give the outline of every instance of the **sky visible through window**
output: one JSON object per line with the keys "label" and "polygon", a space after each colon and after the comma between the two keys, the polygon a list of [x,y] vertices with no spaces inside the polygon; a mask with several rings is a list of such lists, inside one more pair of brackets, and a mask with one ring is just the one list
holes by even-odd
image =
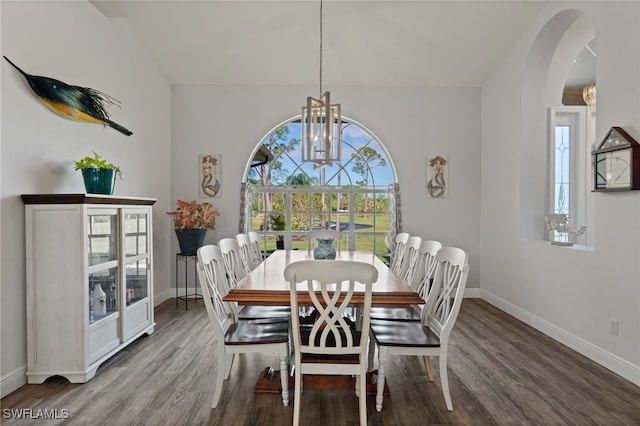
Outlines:
{"label": "sky visible through window", "polygon": [[[338,165],[326,166],[324,172],[325,186],[336,186],[385,187],[394,182],[393,171],[386,153],[374,137],[356,123],[347,121],[343,123],[342,144],[342,168]],[[308,163],[301,163],[301,130],[299,122],[290,122],[283,125],[286,129],[279,138],[275,138],[276,131],[266,137],[263,143],[276,157],[271,166],[271,184],[276,185],[285,185],[291,182],[291,177],[303,174],[313,179],[317,179],[316,184],[321,184],[321,175],[319,169]],[[289,148],[281,149],[275,147],[272,141]],[[249,180],[256,177],[250,173]]]}

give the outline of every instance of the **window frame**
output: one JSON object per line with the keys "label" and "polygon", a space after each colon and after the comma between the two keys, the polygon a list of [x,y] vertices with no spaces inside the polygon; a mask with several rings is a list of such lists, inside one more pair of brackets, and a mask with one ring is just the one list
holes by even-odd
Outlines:
{"label": "window frame", "polygon": [[[548,200],[547,212],[555,213],[556,185],[555,177],[556,173],[555,164],[556,160],[555,149],[556,140],[555,135],[556,126],[563,125],[569,125],[572,129],[570,139],[570,171],[569,175],[570,182],[568,207],[569,221],[572,225],[587,225],[587,230],[583,235],[576,237],[576,245],[593,246],[594,225],[593,216],[593,200],[590,183],[592,182],[591,152],[595,146],[595,122],[596,112],[595,107],[581,106],[549,107],[549,141],[548,145],[549,157],[548,167],[549,171]],[[545,235],[545,240],[549,240],[550,236],[548,231]]]}
{"label": "window frame", "polygon": [[[349,194],[349,205],[347,210],[342,213],[348,218],[349,228],[344,230],[343,247],[349,250],[356,250],[356,241],[359,236],[373,236],[372,246],[376,254],[382,257],[388,256],[387,248],[382,249],[385,240],[395,235],[400,224],[397,202],[398,196],[397,174],[390,155],[378,137],[366,127],[354,120],[343,117],[343,129],[348,126],[356,126],[369,138],[358,150],[375,145],[378,152],[387,163],[383,165],[389,169],[385,172],[391,177],[391,184],[376,185],[372,170],[375,166],[367,167],[369,178],[364,178],[367,186],[354,184],[356,171],[349,171],[347,166],[352,160],[345,158],[337,173],[345,173],[345,179],[350,185],[339,185],[328,184],[324,187],[319,184],[312,187],[306,186],[276,185],[262,186],[249,183],[251,159],[248,161],[243,178],[242,211],[243,220],[240,226],[240,232],[258,232],[261,236],[261,248],[264,253],[267,246],[266,239],[280,235],[284,237],[284,249],[292,248],[293,236],[300,237],[305,231],[292,229],[292,194],[301,193]],[[281,212],[285,217],[285,230],[277,230],[253,229],[252,219],[255,213],[266,214],[270,212],[253,210],[253,202],[258,194],[267,192],[284,194],[285,205]],[[387,197],[387,209],[381,212],[377,207],[377,203],[373,202],[373,209],[366,212],[374,217],[371,230],[354,229],[355,219],[357,213],[355,203],[358,194],[367,194],[367,196],[383,194]],[[299,116],[284,121],[266,133],[254,150],[251,158],[274,133],[281,127],[300,120]],[[379,231],[376,222],[381,213],[385,213],[389,221],[389,231]],[[331,218],[339,212],[329,210],[327,213]],[[351,140],[342,142],[355,149],[355,145],[351,145]],[[293,170],[289,177],[294,176],[299,169]],[[309,214],[318,214],[310,207]],[[271,205],[271,213],[275,211]],[[329,181],[333,181],[333,174]],[[324,178],[318,181],[323,182]]]}

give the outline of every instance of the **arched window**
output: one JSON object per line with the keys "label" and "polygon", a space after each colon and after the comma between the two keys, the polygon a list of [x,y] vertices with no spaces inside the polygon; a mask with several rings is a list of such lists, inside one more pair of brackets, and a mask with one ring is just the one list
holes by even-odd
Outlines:
{"label": "arched window", "polygon": [[[591,192],[591,152],[595,144],[595,115],[596,41],[593,37],[580,51],[571,62],[562,95],[562,106],[553,105],[549,109],[549,168],[550,172],[549,201],[549,213],[568,215],[570,223],[574,226],[589,224],[587,232],[580,236],[571,237],[571,241],[583,245],[593,245],[592,223],[589,223],[590,216],[589,199]],[[590,37],[593,31],[585,17],[574,24],[560,42],[558,49],[564,48],[568,55],[578,49],[585,37]],[[553,231],[549,237],[551,241],[569,242],[569,235]]]}
{"label": "arched window", "polygon": [[545,227],[545,216],[552,213],[567,214],[571,225],[587,225],[587,232],[574,240],[578,244],[592,246],[594,231],[592,198],[589,184],[591,180],[590,145],[594,134],[595,108],[575,105],[563,106],[563,96],[577,90],[577,86],[595,82],[595,68],[589,81],[583,81],[584,75],[573,79],[582,51],[587,58],[595,53],[594,30],[588,18],[578,10],[571,8],[557,13],[542,27],[530,50],[523,68],[521,92],[520,179],[520,238],[527,240],[555,240],[556,234]]}
{"label": "arched window", "polygon": [[306,232],[316,229],[337,229],[344,233],[342,249],[370,251],[384,257],[389,252],[384,239],[393,238],[398,230],[398,198],[396,176],[391,160],[380,141],[365,127],[354,121],[343,117],[342,132],[342,161],[322,167],[302,160],[300,117],[296,117],[279,125],[267,134],[256,148],[246,168],[243,188],[241,232],[255,231],[261,234],[261,245],[264,252],[269,252],[277,248],[307,249]]}

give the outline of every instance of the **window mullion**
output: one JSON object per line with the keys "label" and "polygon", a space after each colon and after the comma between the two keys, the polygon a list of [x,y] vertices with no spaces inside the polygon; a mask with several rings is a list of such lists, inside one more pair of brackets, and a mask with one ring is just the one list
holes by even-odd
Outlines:
{"label": "window mullion", "polygon": [[355,191],[351,190],[349,192],[350,195],[349,200],[349,226],[348,245],[348,249],[352,251],[356,250],[356,245],[355,222]]}

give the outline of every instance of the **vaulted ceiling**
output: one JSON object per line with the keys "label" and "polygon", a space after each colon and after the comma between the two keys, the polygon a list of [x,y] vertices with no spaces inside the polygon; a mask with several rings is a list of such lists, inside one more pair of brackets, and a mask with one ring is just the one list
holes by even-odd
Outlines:
{"label": "vaulted ceiling", "polygon": [[[444,86],[473,87],[482,85],[490,73],[536,17],[544,2],[530,1],[355,1],[325,0],[323,7],[323,86],[328,89],[334,86]],[[125,20],[149,51],[169,81],[175,84],[261,85],[315,85],[319,84],[320,30],[320,2],[307,0],[285,1],[110,1],[91,1],[104,16]]]}

